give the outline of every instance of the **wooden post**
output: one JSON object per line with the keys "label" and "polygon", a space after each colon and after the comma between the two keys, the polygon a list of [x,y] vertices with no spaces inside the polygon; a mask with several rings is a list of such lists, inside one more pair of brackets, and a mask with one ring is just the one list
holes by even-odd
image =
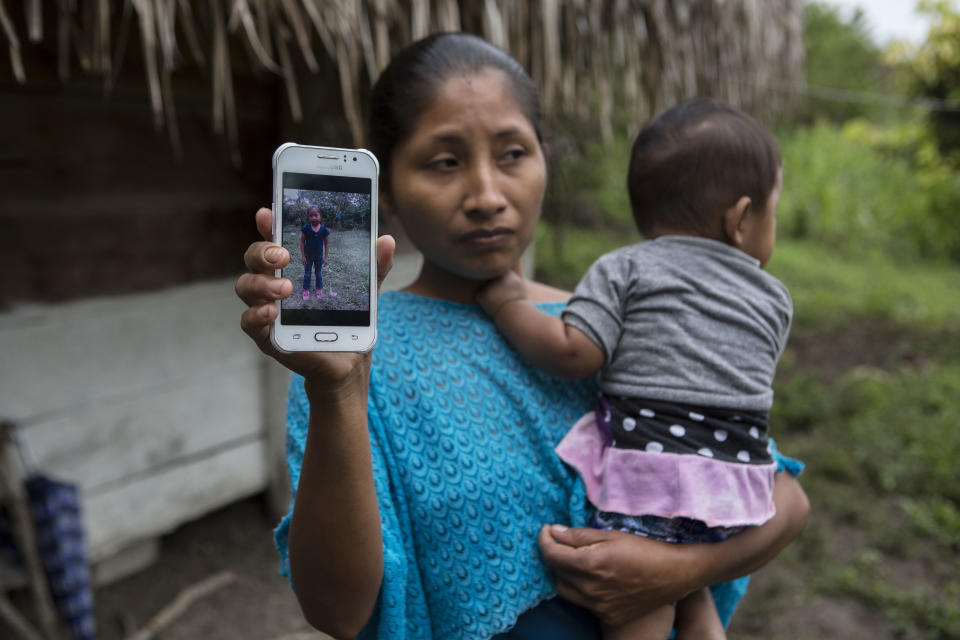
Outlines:
{"label": "wooden post", "polygon": [[267,491],[267,507],[271,518],[278,521],[288,512],[291,494],[286,461],[286,414],[287,398],[290,381],[290,371],[272,359],[264,357],[261,371],[263,380],[262,389],[263,424],[265,439],[266,465],[268,482]]}
{"label": "wooden post", "polygon": [[23,559],[42,635],[49,640],[60,638],[57,618],[49,588],[41,563],[28,500],[20,475],[15,471],[15,467],[10,451],[12,442],[10,432],[14,426],[7,422],[0,422],[0,492],[8,511],[13,537]]}
{"label": "wooden post", "polygon": [[24,640],[45,640],[21,614],[13,606],[8,600],[4,591],[0,587],[0,620],[3,620],[18,636]]}

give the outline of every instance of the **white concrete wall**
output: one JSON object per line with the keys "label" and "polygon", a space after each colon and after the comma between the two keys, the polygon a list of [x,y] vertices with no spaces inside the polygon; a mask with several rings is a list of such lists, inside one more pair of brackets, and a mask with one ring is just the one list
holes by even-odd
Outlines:
{"label": "white concrete wall", "polygon": [[[82,493],[88,550],[92,562],[99,562],[134,544],[171,531],[179,525],[229,503],[264,490],[271,482],[271,500],[278,511],[285,509],[288,488],[283,458],[284,418],[289,372],[262,355],[238,327],[243,306],[233,293],[234,279],[224,279],[138,295],[87,300],[59,305],[23,305],[0,315],[0,417],[19,424],[21,436],[42,472],[78,484]],[[411,282],[419,268],[419,256],[409,255],[399,258],[386,286],[393,289]]]}
{"label": "white concrete wall", "polygon": [[264,359],[239,329],[240,302],[233,293],[233,280],[221,280],[140,295],[91,300],[59,305],[28,305],[0,315],[0,415],[20,425],[22,437],[42,472],[76,483],[82,491],[87,540],[91,559],[97,561],[136,541],[168,532],[184,521],[263,489],[267,479],[261,383]]}

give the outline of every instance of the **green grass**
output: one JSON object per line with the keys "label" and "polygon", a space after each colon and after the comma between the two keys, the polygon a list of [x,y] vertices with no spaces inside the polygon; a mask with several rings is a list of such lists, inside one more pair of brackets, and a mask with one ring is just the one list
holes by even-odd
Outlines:
{"label": "green grass", "polygon": [[778,240],[774,254],[767,268],[788,286],[795,302],[797,326],[803,330],[847,329],[867,320],[928,329],[940,329],[960,325],[960,270],[956,266],[894,259],[883,255],[870,255],[851,257],[810,242]]}
{"label": "green grass", "polygon": [[[302,301],[302,286],[304,267],[299,251],[299,228],[291,226],[284,228],[284,246],[293,247],[290,263],[282,275],[293,283],[293,294],[283,302],[284,308],[291,309],[311,308],[315,309],[362,310],[369,307],[369,235],[362,231],[333,231],[329,237],[328,263],[322,268],[324,291],[324,297],[320,300]],[[316,280],[312,277],[310,286],[315,286]]]}
{"label": "green grass", "polygon": [[[960,272],[954,267],[917,263],[902,263],[880,256],[845,257],[810,243],[786,242],[779,245],[769,268],[789,286],[797,308],[794,340],[778,372],[771,423],[782,448],[808,462],[803,482],[815,510],[809,531],[798,542],[803,558],[790,569],[803,572],[812,597],[856,599],[883,613],[894,637],[960,638],[960,476],[960,344]],[[859,533],[856,545],[838,545],[833,538],[843,526]]]}

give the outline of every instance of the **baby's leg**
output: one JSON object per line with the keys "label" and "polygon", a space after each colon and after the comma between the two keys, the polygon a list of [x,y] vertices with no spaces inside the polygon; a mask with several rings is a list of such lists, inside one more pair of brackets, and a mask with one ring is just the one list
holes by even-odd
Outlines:
{"label": "baby's leg", "polygon": [[671,605],[665,605],[650,612],[644,616],[634,619],[620,625],[602,625],[602,636],[604,640],[668,640],[673,625],[675,614],[675,607]]}
{"label": "baby's leg", "polygon": [[725,640],[726,636],[713,599],[708,588],[704,588],[692,593],[677,603],[676,614],[677,640]]}

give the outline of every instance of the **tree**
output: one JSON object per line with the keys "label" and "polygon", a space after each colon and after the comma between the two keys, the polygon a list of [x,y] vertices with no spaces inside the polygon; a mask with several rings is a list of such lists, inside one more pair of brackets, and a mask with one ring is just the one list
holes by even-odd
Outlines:
{"label": "tree", "polygon": [[[806,78],[808,85],[859,91],[876,91],[878,85],[882,84],[884,76],[880,58],[880,49],[872,39],[865,15],[861,9],[856,9],[848,20],[844,20],[835,8],[820,2],[810,2],[805,9],[804,43],[806,50]],[[798,110],[797,117],[800,122],[811,122],[824,119],[839,122],[867,114],[872,107],[863,103],[832,101],[811,96],[806,98]]]}
{"label": "tree", "polygon": [[[929,15],[932,19],[931,27],[924,42],[914,52],[904,46],[888,51],[888,58],[905,72],[907,88],[912,94],[925,98],[960,104],[960,15],[949,0],[922,0],[918,5],[918,10]],[[930,124],[942,152],[947,153],[960,151],[960,110],[934,109],[930,113]]]}

